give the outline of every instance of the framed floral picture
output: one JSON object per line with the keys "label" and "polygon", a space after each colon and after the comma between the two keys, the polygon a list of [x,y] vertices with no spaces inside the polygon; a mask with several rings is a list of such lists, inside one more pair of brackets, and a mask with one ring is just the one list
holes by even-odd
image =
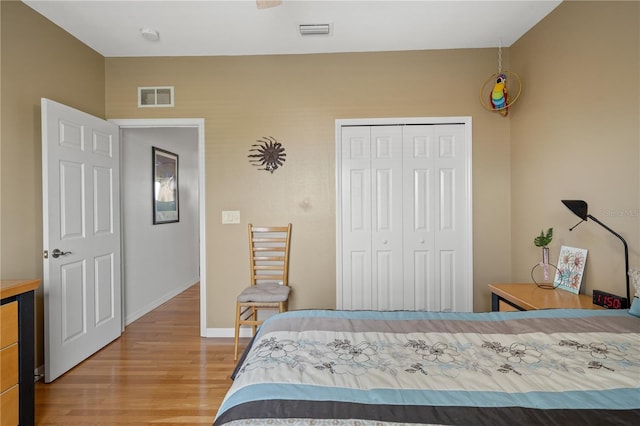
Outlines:
{"label": "framed floral picture", "polygon": [[562,289],[577,294],[579,294],[587,256],[587,249],[576,248],[567,246],[561,246],[557,269],[554,280],[554,287]]}

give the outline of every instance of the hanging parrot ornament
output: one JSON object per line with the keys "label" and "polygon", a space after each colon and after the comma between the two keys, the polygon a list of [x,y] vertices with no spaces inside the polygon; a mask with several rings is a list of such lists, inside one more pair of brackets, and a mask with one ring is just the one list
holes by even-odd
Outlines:
{"label": "hanging parrot ornament", "polygon": [[508,97],[506,83],[506,76],[504,73],[500,73],[497,78],[495,84],[491,93],[491,103],[494,109],[498,111],[503,116],[507,116],[508,112]]}

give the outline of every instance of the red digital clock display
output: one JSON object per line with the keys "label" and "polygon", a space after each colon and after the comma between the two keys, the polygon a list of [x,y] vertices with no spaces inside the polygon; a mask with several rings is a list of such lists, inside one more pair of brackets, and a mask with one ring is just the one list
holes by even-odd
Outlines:
{"label": "red digital clock display", "polygon": [[628,302],[626,298],[598,290],[593,290],[593,304],[599,305],[609,309],[628,309]]}

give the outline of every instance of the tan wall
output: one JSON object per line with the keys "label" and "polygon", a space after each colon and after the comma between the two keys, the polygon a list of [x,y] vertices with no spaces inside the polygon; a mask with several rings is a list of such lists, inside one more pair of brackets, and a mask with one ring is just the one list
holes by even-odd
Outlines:
{"label": "tan wall", "polygon": [[[496,49],[382,53],[238,57],[157,58],[111,58],[106,60],[20,3],[2,2],[1,209],[1,278],[41,276],[40,97],[45,96],[97,115],[111,118],[202,117],[206,119],[206,154],[208,327],[231,327],[234,297],[248,279],[245,223],[294,222],[291,280],[295,290],[291,308],[335,306],[335,237],[334,120],[343,117],[473,116],[474,261],[475,311],[489,309],[487,283],[514,280],[529,281],[528,272],[540,255],[531,241],[541,228],[552,226],[557,230],[552,249],[555,256],[561,243],[588,248],[587,288],[607,288],[608,276],[621,276],[621,243],[591,221],[569,234],[567,228],[578,221],[558,200],[565,198],[585,198],[590,204],[593,214],[628,238],[633,263],[638,264],[640,179],[638,175],[639,152],[638,3],[565,2],[510,49],[505,49],[505,64],[521,74],[526,87],[522,97],[506,119],[484,110],[477,100],[480,84],[496,70]],[[273,175],[253,169],[247,162],[248,147],[259,137],[269,135],[280,139],[287,151],[287,164]],[[177,106],[172,109],[137,109],[135,87],[144,85],[175,85]],[[242,225],[220,225],[220,212],[224,209],[241,210]],[[616,282],[608,289],[619,293]]]}
{"label": "tan wall", "polygon": [[[475,263],[475,310],[485,310],[489,308],[488,282],[508,280],[510,274],[509,235],[509,163],[508,120],[483,109],[478,100],[480,84],[496,70],[497,52],[493,49],[275,56],[161,58],[107,58],[107,114],[108,118],[177,117],[203,117],[206,123],[207,277],[207,327],[233,327],[235,295],[248,283],[247,223],[267,224],[293,222],[290,280],[294,290],[290,308],[334,308],[336,295],[335,233],[335,120],[339,118],[457,116],[473,116],[473,167]],[[261,136],[273,136],[284,144],[287,155],[286,165],[272,174],[254,169],[247,161],[248,148]],[[171,109],[137,109],[136,87],[150,85],[175,85],[176,108]],[[242,225],[221,225],[221,210],[240,210]]]}
{"label": "tan wall", "polygon": [[[1,108],[1,216],[0,233],[1,237],[0,278],[42,278],[42,209],[40,98],[45,97],[58,101],[98,116],[104,116],[105,105],[104,88],[104,58],[19,1],[2,1],[0,5],[2,12],[1,35],[2,77]],[[37,293],[37,337],[36,341],[37,355],[36,362],[42,365],[42,288]]]}
{"label": "tan wall", "polygon": [[511,66],[521,74],[526,84],[526,91],[514,110],[511,121],[512,207],[512,272],[514,280],[529,281],[530,268],[540,259],[540,250],[533,245],[533,238],[543,229],[554,227],[555,236],[551,246],[551,260],[556,264],[561,244],[588,249],[584,285],[588,295],[595,287],[624,296],[625,277],[622,242],[592,220],[568,232],[580,220],[561,203],[560,199],[583,199],[589,203],[589,213],[623,236],[629,245],[631,266],[640,266],[640,81],[640,2],[565,2],[511,47]]}

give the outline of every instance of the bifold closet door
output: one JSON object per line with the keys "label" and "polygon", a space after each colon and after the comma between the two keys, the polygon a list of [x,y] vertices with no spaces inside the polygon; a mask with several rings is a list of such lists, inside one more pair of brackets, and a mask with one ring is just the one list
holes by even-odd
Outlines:
{"label": "bifold closet door", "polygon": [[340,198],[341,228],[339,233],[341,260],[340,281],[338,285],[338,309],[408,310],[427,309],[437,311],[468,310],[468,289],[460,270],[465,268],[466,220],[466,172],[465,125],[449,125],[414,125],[342,126],[340,138]]}
{"label": "bifold closet door", "polygon": [[343,287],[342,300],[344,309],[373,309],[377,310],[398,309],[403,305],[403,294],[397,291],[396,285],[402,282],[402,135],[400,126],[356,126],[343,128],[341,148],[342,162],[342,238],[343,268],[342,275]]}
{"label": "bifold closet door", "polygon": [[467,231],[466,192],[466,154],[464,124],[443,124],[439,125],[409,125],[403,127],[403,195],[403,257],[404,265],[402,287],[404,299],[403,309],[439,311],[467,311],[467,284],[464,271],[468,261],[465,248]]}

